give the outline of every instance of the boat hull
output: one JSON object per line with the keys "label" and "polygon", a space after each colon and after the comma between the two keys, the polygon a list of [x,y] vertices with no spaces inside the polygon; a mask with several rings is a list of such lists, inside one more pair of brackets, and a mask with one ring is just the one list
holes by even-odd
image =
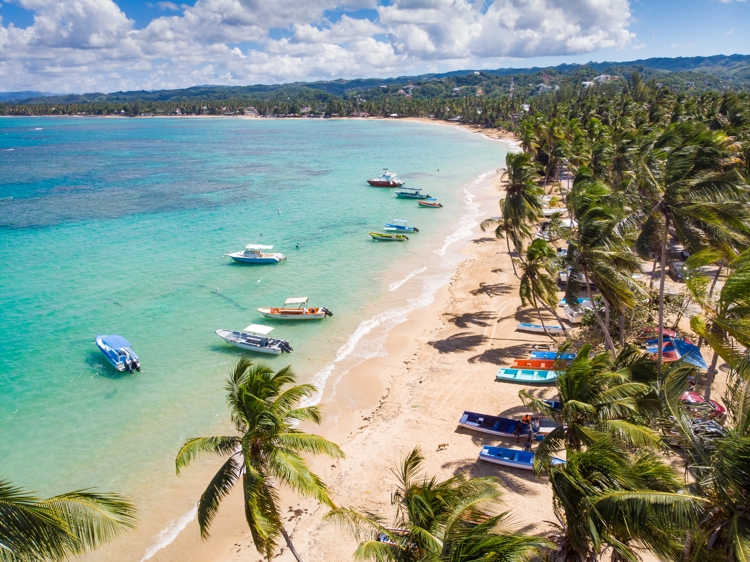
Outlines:
{"label": "boat hull", "polygon": [[274,257],[263,257],[259,258],[253,257],[248,257],[240,255],[227,254],[230,258],[236,262],[246,264],[276,264],[286,260],[286,257],[282,258]]}
{"label": "boat hull", "polygon": [[423,199],[429,197],[429,195],[424,194],[420,193],[414,194],[416,193],[400,192],[395,192],[395,194],[398,198],[417,199]]}
{"label": "boat hull", "polygon": [[[545,333],[545,329],[544,326],[536,324],[518,323],[515,330],[536,333]],[[564,333],[561,327],[554,325],[546,326],[546,331],[551,334],[559,335],[563,335]]]}
{"label": "boat hull", "polygon": [[559,374],[558,371],[546,370],[507,369],[501,367],[496,375],[496,380],[501,381],[523,384],[537,385],[546,384],[554,384]]}
{"label": "boat hull", "polygon": [[[534,466],[534,453],[515,449],[485,446],[480,452],[479,459],[491,463],[526,470],[533,470]],[[566,462],[561,459],[554,457],[552,459],[552,465],[560,465]]]}
{"label": "boat hull", "polygon": [[243,333],[227,330],[216,330],[215,333],[227,343],[244,350],[259,353],[271,355],[279,355],[283,352],[279,347],[271,346],[265,347],[249,343],[238,337]]}
{"label": "boat hull", "polygon": [[442,204],[438,203],[434,203],[423,201],[418,201],[418,205],[423,208],[442,208]]}
{"label": "boat hull", "polygon": [[377,241],[394,242],[400,242],[407,241],[408,237],[402,234],[385,234],[373,232],[369,232],[369,234],[373,240]]}
{"label": "boat hull", "polygon": [[293,320],[297,321],[306,320],[318,320],[326,318],[326,314],[324,312],[306,313],[298,313],[284,312],[286,313],[274,312],[268,308],[258,308],[257,311],[266,318],[282,320]]}
{"label": "boat hull", "polygon": [[370,179],[366,182],[371,186],[375,187],[392,188],[396,188],[401,186],[405,183],[401,181],[386,181]]}

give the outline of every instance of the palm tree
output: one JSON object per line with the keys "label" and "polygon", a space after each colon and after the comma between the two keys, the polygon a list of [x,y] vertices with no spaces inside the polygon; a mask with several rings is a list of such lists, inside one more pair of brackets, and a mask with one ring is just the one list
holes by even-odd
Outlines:
{"label": "palm tree", "polygon": [[497,239],[505,239],[508,253],[512,265],[514,276],[518,277],[516,266],[512,256],[512,252],[510,246],[510,238],[513,237],[515,231],[522,229],[521,225],[515,226],[511,219],[506,218],[503,214],[504,206],[504,200],[499,200],[501,216],[486,219],[479,225],[483,232],[494,227],[493,230]]}
{"label": "palm tree", "polygon": [[633,381],[633,366],[642,358],[633,358],[629,350],[624,350],[616,361],[608,351],[590,357],[591,345],[583,346],[574,359],[557,378],[557,386],[561,408],[556,409],[523,389],[519,394],[521,401],[533,411],[552,419],[559,424],[538,446],[535,456],[535,465],[538,470],[556,452],[564,448],[568,453],[580,451],[606,437],[610,437],[626,445],[660,447],[661,442],[657,433],[645,425],[648,421],[646,416],[659,410],[660,406],[654,399],[652,388],[649,384]]}
{"label": "palm tree", "polygon": [[507,529],[507,514],[490,515],[489,511],[498,508],[501,495],[499,480],[493,477],[469,478],[462,474],[441,481],[423,474],[421,468],[424,459],[418,447],[408,454],[398,468],[392,471],[397,481],[396,491],[392,495],[392,504],[397,508],[393,524],[389,527],[382,518],[372,514],[363,514],[351,509],[340,508],[329,513],[326,518],[348,529],[360,543],[354,554],[355,560],[369,560],[401,562],[433,561],[438,562],[472,562],[476,561],[519,562],[527,560],[541,549],[550,545],[545,540],[515,533]]}
{"label": "palm tree", "polygon": [[538,176],[538,168],[533,162],[529,154],[525,153],[511,153],[506,154],[506,168],[504,174],[508,181],[502,209],[502,216],[511,223],[513,229],[514,245],[520,256],[522,249],[521,239],[529,236],[529,225],[540,217],[542,205],[539,197],[543,191],[534,183]]}
{"label": "palm tree", "polygon": [[690,365],[678,364],[672,367],[665,378],[664,395],[666,408],[686,438],[682,451],[686,458],[686,469],[690,474],[687,491],[700,499],[702,512],[696,523],[688,528],[681,558],[681,562],[696,562],[706,560],[719,560],[729,562],[737,562],[750,559],[750,470],[750,384],[748,374],[750,364],[745,360],[732,374],[732,382],[725,399],[729,415],[721,437],[709,440],[700,439],[696,436],[693,422],[680,401],[680,397],[688,387],[688,380],[693,370]]}
{"label": "palm tree", "polygon": [[232,421],[237,431],[237,435],[189,438],[177,454],[176,463],[177,473],[196,458],[209,454],[228,458],[211,481],[198,502],[198,518],[202,538],[206,538],[221,501],[241,477],[244,497],[245,516],[258,552],[270,560],[277,548],[278,540],[282,536],[296,559],[300,559],[283,525],[279,508],[278,485],[285,485],[301,495],[333,507],[326,484],[310,470],[302,454],[325,455],[332,458],[343,458],[344,454],[338,446],[317,435],[309,434],[294,427],[300,422],[320,423],[321,415],[317,406],[299,407],[299,401],[316,393],[316,388],[309,384],[293,385],[297,377],[289,366],[275,372],[266,364],[253,365],[248,358],[244,357],[239,360],[226,384],[227,400]]}
{"label": "palm tree", "polygon": [[553,336],[548,333],[539,307],[543,307],[554,315],[567,337],[567,332],[563,323],[555,311],[557,304],[557,286],[555,278],[558,268],[556,251],[545,241],[541,239],[535,239],[528,248],[526,261],[519,264],[523,272],[520,279],[519,294],[523,305],[526,306],[530,301],[536,310],[545,333],[554,340]]}
{"label": "palm tree", "polygon": [[125,530],[135,528],[135,509],[132,504],[117,494],[76,491],[44,499],[13,485],[8,480],[0,480],[0,561],[62,561],[95,549],[121,535]]}

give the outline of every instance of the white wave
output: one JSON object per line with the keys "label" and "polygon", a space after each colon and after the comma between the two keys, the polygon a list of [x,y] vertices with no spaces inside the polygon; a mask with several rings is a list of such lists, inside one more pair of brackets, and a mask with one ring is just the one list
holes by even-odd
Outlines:
{"label": "white wave", "polygon": [[36,131],[43,130],[43,128],[39,127],[38,127],[34,129]]}
{"label": "white wave", "polygon": [[[461,217],[459,228],[454,232],[445,238],[443,246],[434,252],[440,256],[444,256],[448,248],[453,244],[471,235],[473,228],[478,224],[476,220],[480,215],[480,205],[474,202],[475,195],[464,187],[464,199],[469,210],[466,214]],[[472,183],[476,186],[483,182],[489,175],[496,173],[495,171],[489,171],[479,175]]]}
{"label": "white wave", "polygon": [[12,148],[8,149],[0,149],[3,151],[8,151],[6,152],[13,151],[15,150]]}
{"label": "white wave", "polygon": [[426,266],[419,269],[412,272],[403,279],[399,281],[392,283],[389,287],[389,291],[392,292],[396,290],[400,287],[405,283],[417,275],[427,270]]}
{"label": "white wave", "polygon": [[159,551],[166,547],[173,542],[186,526],[196,518],[197,512],[197,507],[196,507],[176,521],[172,520],[168,526],[164,530],[160,532],[154,545],[148,548],[140,562],[144,562],[150,559]]}

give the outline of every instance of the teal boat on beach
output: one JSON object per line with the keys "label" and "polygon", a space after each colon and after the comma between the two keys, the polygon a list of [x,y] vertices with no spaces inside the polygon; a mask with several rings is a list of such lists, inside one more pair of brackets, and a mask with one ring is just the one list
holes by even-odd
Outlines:
{"label": "teal boat on beach", "polygon": [[547,384],[554,383],[558,375],[558,371],[546,370],[516,369],[508,368],[500,368],[496,375],[496,380],[526,384]]}

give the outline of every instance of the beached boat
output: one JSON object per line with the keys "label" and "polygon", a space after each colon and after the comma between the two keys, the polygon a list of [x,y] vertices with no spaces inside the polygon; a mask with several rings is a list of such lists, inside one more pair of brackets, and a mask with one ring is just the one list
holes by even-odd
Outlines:
{"label": "beached boat", "polygon": [[252,264],[274,264],[287,259],[282,253],[264,253],[263,250],[269,250],[274,247],[269,245],[248,244],[244,251],[224,254],[237,262]]}
{"label": "beached boat", "polygon": [[241,331],[224,330],[220,329],[215,331],[218,336],[228,343],[245,350],[268,354],[278,355],[283,352],[290,353],[293,349],[288,341],[268,337],[268,335],[274,328],[268,326],[252,324]]}
{"label": "beached boat", "polygon": [[384,223],[384,230],[394,232],[419,232],[419,229],[408,225],[408,221],[404,219],[395,219],[390,223]]}
{"label": "beached boat", "polygon": [[[521,331],[531,332],[538,333],[545,333],[545,328],[541,324],[521,323],[516,324],[516,330]],[[562,327],[555,325],[549,325],[545,327],[549,334],[558,335],[563,335],[564,333]]]}
{"label": "beached boat", "polygon": [[[540,350],[532,350],[530,353],[530,359],[553,359],[557,358],[557,350],[542,351]],[[565,353],[560,356],[560,359],[567,361],[572,361],[577,355],[573,353]]]}
{"label": "beached boat", "polygon": [[[468,411],[464,411],[458,423],[462,427],[472,430],[502,437],[517,437],[516,431],[519,426],[521,427],[520,435],[528,435],[529,425],[517,419],[507,418],[472,412]],[[541,439],[555,428],[556,424],[550,418],[532,418],[531,429],[537,434],[537,438]]]}
{"label": "beached boat", "polygon": [[572,307],[566,304],[563,307],[564,313],[566,318],[570,323],[575,324],[581,323],[584,316],[587,310],[593,310],[593,306],[589,300],[585,302],[580,304],[578,310],[573,309]]}
{"label": "beached boat", "polygon": [[372,237],[373,240],[380,241],[397,241],[402,242],[410,239],[404,234],[394,233],[386,233],[372,232],[367,233]]}
{"label": "beached boat", "polygon": [[328,316],[334,316],[326,307],[308,307],[308,297],[295,297],[286,299],[282,307],[268,308],[258,308],[257,311],[267,318],[286,320],[301,320],[322,319]]}
{"label": "beached boat", "polygon": [[519,369],[551,370],[555,369],[555,360],[543,359],[513,359],[512,368]]}
{"label": "beached boat", "polygon": [[[576,300],[578,305],[582,305],[585,303],[590,303],[590,299],[588,298],[577,298]],[[568,304],[566,298],[561,298],[559,304],[561,307],[567,304]]]}
{"label": "beached boat", "polygon": [[557,213],[565,213],[567,212],[567,208],[558,207],[554,208],[550,208],[548,207],[542,209],[542,213],[544,217],[550,217]]}
{"label": "beached boat", "polygon": [[432,197],[428,194],[423,194],[420,188],[411,188],[403,187],[399,190],[394,192],[396,196],[400,198],[415,199],[429,199]]}
{"label": "beached boat", "polygon": [[132,372],[134,370],[141,372],[141,368],[138,355],[132,350],[131,345],[126,339],[119,335],[116,334],[112,335],[98,335],[95,339],[95,343],[110,364],[119,371],[125,371]]}
{"label": "beached boat", "polygon": [[421,207],[428,208],[442,208],[442,204],[440,204],[437,200],[433,198],[431,198],[424,200],[419,200],[417,204]]}
{"label": "beached boat", "polygon": [[403,181],[396,178],[396,173],[388,172],[386,168],[381,176],[375,178],[371,178],[367,180],[368,184],[375,187],[382,187],[393,188],[402,186],[404,183]]}
{"label": "beached boat", "polygon": [[[479,459],[496,464],[527,470],[533,470],[534,458],[534,453],[517,449],[506,448],[500,447],[484,446],[480,452]],[[554,456],[551,461],[553,466],[564,465],[565,461]]]}
{"label": "beached boat", "polygon": [[559,373],[558,371],[552,370],[523,369],[507,368],[500,368],[496,375],[496,380],[501,381],[525,384],[547,384],[554,383]]}

